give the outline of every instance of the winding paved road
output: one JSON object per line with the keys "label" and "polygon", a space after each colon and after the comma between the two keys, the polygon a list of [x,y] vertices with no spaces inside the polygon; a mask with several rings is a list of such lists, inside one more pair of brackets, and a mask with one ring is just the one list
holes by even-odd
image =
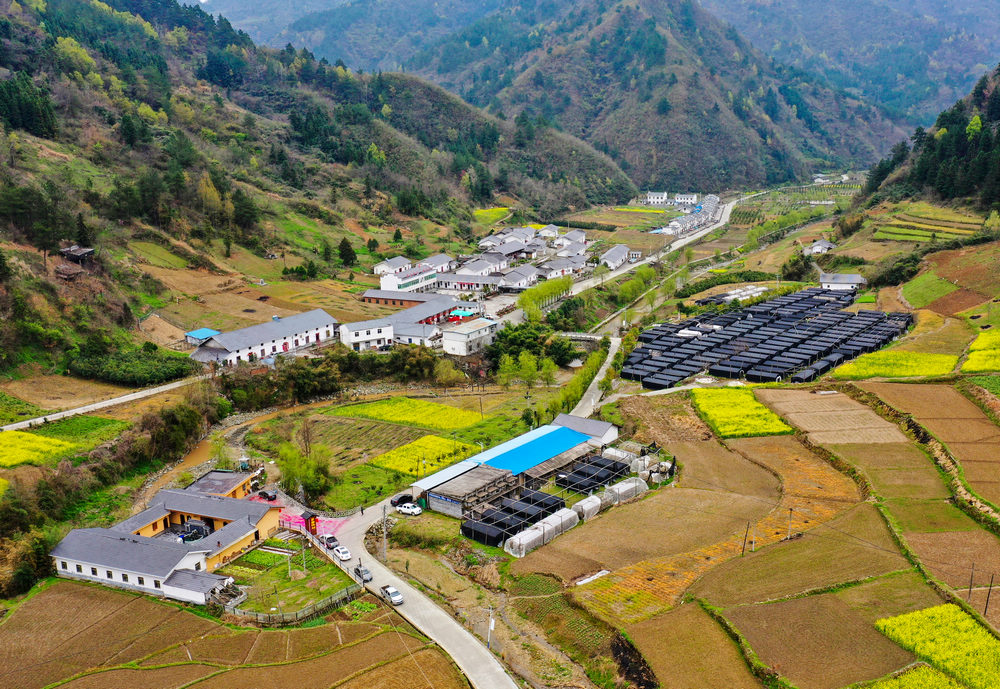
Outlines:
{"label": "winding paved road", "polygon": [[[341,543],[349,548],[354,555],[362,554],[362,562],[373,573],[373,579],[365,587],[375,595],[380,596],[378,589],[384,585],[392,585],[402,593],[405,602],[395,610],[441,647],[455,662],[468,679],[474,689],[518,689],[519,685],[513,680],[499,660],[484,644],[426,595],[411,586],[365,550],[364,536],[370,526],[382,518],[383,507],[393,512],[388,499],[367,509],[364,514],[354,514],[337,529],[336,534]],[[350,563],[350,569],[357,563],[356,559]]]}

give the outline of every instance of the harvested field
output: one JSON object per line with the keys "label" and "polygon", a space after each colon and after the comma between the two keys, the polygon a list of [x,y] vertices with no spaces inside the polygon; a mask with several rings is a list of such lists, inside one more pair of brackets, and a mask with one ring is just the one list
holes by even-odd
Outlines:
{"label": "harvested field", "polygon": [[859,585],[846,588],[833,594],[872,625],[878,620],[938,605],[945,601],[927,584],[915,569],[904,571],[890,574]]}
{"label": "harvested field", "polygon": [[676,482],[680,487],[723,491],[763,497],[773,496],[776,500],[780,490],[776,476],[768,471],[764,471],[738,454],[726,448],[715,440],[701,442],[674,442],[663,446],[665,450],[676,457],[681,470]]}
{"label": "harvested field", "polygon": [[197,640],[178,649],[182,652],[187,651],[194,660],[218,663],[228,665],[239,665],[245,663],[259,632],[254,630],[231,633],[221,636],[215,636]]}
{"label": "harvested field", "polygon": [[170,617],[158,623],[156,627],[134,640],[119,652],[111,656],[105,661],[104,665],[116,665],[136,661],[173,644],[195,638],[221,629],[220,625],[209,620],[195,616],[180,610],[175,610]]}
{"label": "harvested field", "polygon": [[143,670],[139,669],[114,669],[84,676],[59,686],[71,689],[134,689],[138,687],[145,689],[175,689],[218,671],[217,667],[193,664]]}
{"label": "harvested field", "polygon": [[844,395],[820,395],[798,390],[762,389],[756,391],[757,397],[792,423],[808,433],[810,441],[817,444],[848,443],[876,444],[881,443],[904,443],[908,440],[894,425],[883,419],[866,407]]}
{"label": "harvested field", "polygon": [[965,289],[959,289],[929,303],[926,308],[937,313],[948,316],[955,315],[981,304],[990,298],[980,293]]}
{"label": "harvested field", "polygon": [[288,658],[295,660],[310,657],[329,650],[334,647],[346,643],[352,643],[376,632],[379,628],[374,625],[362,623],[357,625],[343,624],[330,624],[312,628],[291,630],[288,634]]}
{"label": "harvested field", "polygon": [[674,394],[651,397],[637,396],[626,397],[618,402],[618,407],[624,418],[637,421],[634,437],[637,441],[645,443],[656,442],[662,446],[672,442],[700,441],[712,439],[711,431],[695,412],[687,395]]}
{"label": "harvested field", "polygon": [[936,437],[943,442],[950,444],[955,443],[997,443],[1000,439],[1000,429],[980,412],[980,418],[963,418],[960,423],[955,423],[954,418],[936,418],[918,417],[922,424]]}
{"label": "harvested field", "polygon": [[903,534],[907,543],[928,570],[935,576],[954,588],[959,589],[969,586],[974,564],[975,569],[973,586],[988,586],[992,572],[1000,572],[1000,540],[995,536],[981,529],[963,531],[922,533],[908,532]]}
{"label": "harvested field", "polygon": [[728,606],[772,600],[847,581],[852,581],[909,568],[909,563],[899,553],[888,529],[874,506],[863,502],[825,525],[819,526],[790,541],[782,541],[717,566],[690,587],[689,592],[716,605]]}
{"label": "harvested field", "polygon": [[281,662],[289,659],[289,638],[294,633],[306,630],[292,630],[287,632],[278,630],[266,630],[259,633],[253,646],[246,659],[247,664],[259,664]]}
{"label": "harvested field", "polygon": [[915,657],[882,635],[872,624],[833,594],[824,594],[763,605],[749,605],[726,610],[725,615],[742,632],[762,661],[802,689],[834,689],[858,682],[875,679],[915,662]]}
{"label": "harvested field", "polygon": [[[755,520],[767,513],[778,500],[777,481],[772,481],[772,493],[755,496],[718,491],[680,488],[660,491],[643,500],[612,509],[567,533],[512,564],[511,571],[516,574],[537,573],[553,574],[567,582],[605,568],[613,570],[650,559],[683,553],[727,538],[749,520]],[[635,533],[656,534],[655,538],[635,539]],[[766,473],[763,469],[751,466],[743,471]],[[756,481],[763,485],[766,479]]]}
{"label": "harvested field", "polygon": [[663,689],[702,689],[706,687],[725,687],[729,689],[759,689],[760,685],[749,669],[738,647],[720,626],[697,604],[687,604],[643,622],[629,626],[626,631],[653,670]]}
{"label": "harvested field", "polygon": [[0,390],[44,409],[55,411],[77,407],[108,399],[129,393],[132,389],[100,382],[84,380],[62,375],[36,375],[16,380],[7,381],[0,385]]}
{"label": "harvested field", "polygon": [[408,689],[467,689],[468,683],[447,657],[439,651],[431,649],[417,651],[412,656],[397,660],[368,671],[337,686],[337,689],[396,689],[404,686]]}
{"label": "harvested field", "polygon": [[284,665],[270,666],[263,668],[238,668],[193,684],[198,689],[244,689],[249,686],[258,689],[287,689],[292,686],[298,689],[327,689],[338,682],[349,678],[381,660],[396,658],[417,650],[424,643],[408,635],[386,632],[373,638],[314,659]]}

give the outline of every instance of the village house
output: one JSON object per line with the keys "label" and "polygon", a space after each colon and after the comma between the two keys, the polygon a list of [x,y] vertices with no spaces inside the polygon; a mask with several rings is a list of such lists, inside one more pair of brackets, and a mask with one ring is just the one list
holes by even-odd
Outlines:
{"label": "village house", "polygon": [[489,261],[481,257],[465,263],[454,272],[459,275],[484,276],[496,272],[493,262]]}
{"label": "village house", "polygon": [[516,291],[520,291],[528,288],[535,284],[538,280],[539,270],[531,265],[527,264],[513,269],[501,277],[500,287],[507,290]]}
{"label": "village house", "polygon": [[502,279],[500,275],[477,275],[457,273],[439,275],[439,288],[462,293],[486,293],[496,291]]}
{"label": "village house", "polygon": [[620,244],[612,247],[605,252],[600,256],[599,263],[605,265],[611,270],[615,270],[621,266],[626,262],[628,255],[628,247]]}
{"label": "village house", "polygon": [[651,191],[646,193],[645,205],[657,206],[668,205],[673,205],[674,202],[670,196],[669,192],[653,192]]}
{"label": "village house", "polygon": [[447,254],[436,254],[421,260],[416,264],[419,266],[429,267],[439,272],[447,272],[453,270],[458,264],[456,260]]}
{"label": "village house", "polygon": [[552,242],[553,246],[560,248],[564,247],[570,244],[578,243],[587,244],[586,233],[582,230],[574,229],[556,238]]}
{"label": "village house", "polygon": [[480,352],[492,343],[499,325],[496,321],[484,318],[478,318],[442,330],[442,348],[447,353],[459,356],[468,356]]}
{"label": "village house", "polygon": [[558,228],[555,225],[549,224],[537,231],[536,237],[545,240],[555,239],[559,234]]}
{"label": "village house", "polygon": [[152,499],[148,508],[110,528],[73,529],[50,553],[57,575],[200,604],[207,603],[212,594],[232,582],[232,578],[211,574],[214,570],[278,530],[280,508],[265,503],[182,490],[161,490]]}
{"label": "village house", "polygon": [[634,249],[629,249],[628,254],[628,260],[630,263],[634,263],[638,261],[642,258],[642,251]]}
{"label": "village house", "polygon": [[575,242],[566,244],[556,252],[556,256],[560,258],[568,258],[585,255],[586,249],[586,244]]}
{"label": "village house", "polygon": [[383,318],[340,324],[340,341],[349,348],[359,352],[383,347],[391,344],[394,338],[393,325],[388,319]]}
{"label": "village house", "polygon": [[826,240],[821,239],[814,242],[803,250],[803,254],[808,256],[813,255],[822,255],[837,247],[835,244]]}
{"label": "village house", "polygon": [[274,316],[271,321],[233,331],[217,334],[204,341],[190,357],[203,363],[213,362],[225,365],[234,365],[244,361],[249,362],[279,354],[289,353],[330,340],[335,340],[337,335],[337,320],[321,309],[310,311],[281,318]]}
{"label": "village house", "polygon": [[409,307],[428,302],[443,295],[433,292],[403,292],[390,290],[370,289],[362,293],[361,302],[392,306],[396,306]]}
{"label": "village house", "polygon": [[397,256],[385,260],[377,264],[373,268],[374,275],[380,275],[400,273],[412,268],[412,264],[410,260],[404,256]]}
{"label": "village house", "polygon": [[859,274],[835,273],[831,274],[821,273],[820,278],[820,284],[823,289],[846,291],[850,290],[855,291],[867,284],[867,280]]}
{"label": "village house", "polygon": [[437,270],[429,266],[419,265],[418,266],[396,273],[383,274],[380,278],[380,289],[393,291],[416,292],[433,290],[437,282]]}

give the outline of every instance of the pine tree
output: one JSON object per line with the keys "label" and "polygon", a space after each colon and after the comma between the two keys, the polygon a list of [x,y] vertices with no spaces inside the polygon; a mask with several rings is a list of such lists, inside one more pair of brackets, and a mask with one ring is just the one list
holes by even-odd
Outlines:
{"label": "pine tree", "polygon": [[402,235],[401,231],[398,227],[394,233],[393,238],[393,242],[401,242],[403,238]]}
{"label": "pine tree", "polygon": [[355,251],[345,236],[341,241],[338,247],[338,252],[342,263],[346,266],[350,266],[355,264],[357,259]]}
{"label": "pine tree", "polygon": [[5,255],[1,250],[0,252],[0,283],[3,283],[10,279],[12,275],[12,271]]}
{"label": "pine tree", "polygon": [[76,234],[75,239],[77,244],[82,247],[91,247],[94,242],[94,237],[92,232],[84,221],[82,213],[78,213],[76,219]]}

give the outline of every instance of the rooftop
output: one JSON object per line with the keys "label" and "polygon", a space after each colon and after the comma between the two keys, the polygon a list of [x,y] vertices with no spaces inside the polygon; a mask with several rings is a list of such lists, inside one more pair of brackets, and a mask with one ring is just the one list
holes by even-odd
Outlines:
{"label": "rooftop", "polygon": [[588,436],[566,427],[551,425],[545,425],[470,458],[470,460],[489,465],[495,468],[506,469],[517,475],[578,445],[587,442]]}
{"label": "rooftop", "polygon": [[207,594],[226,583],[230,578],[224,576],[201,571],[183,569],[174,571],[163,583],[166,586]]}
{"label": "rooftop", "polygon": [[624,245],[620,244],[612,247],[602,254],[600,258],[603,261],[625,260],[628,255],[628,247]]}
{"label": "rooftop", "polygon": [[600,438],[608,431],[614,428],[614,424],[607,422],[560,413],[551,424],[555,425],[565,427],[594,438]]}
{"label": "rooftop", "polygon": [[460,499],[472,492],[489,485],[497,480],[510,475],[509,471],[499,469],[486,465],[479,465],[433,488],[433,493]]}
{"label": "rooftop", "polygon": [[186,487],[185,490],[208,495],[225,495],[246,481],[253,477],[252,473],[237,472],[220,470],[211,470]]}
{"label": "rooftop", "polygon": [[859,274],[833,273],[831,274],[825,273],[821,273],[820,278],[820,283],[845,284],[867,284],[867,280]]}
{"label": "rooftop", "polygon": [[281,318],[275,318],[269,321],[237,330],[219,334],[212,337],[209,341],[213,349],[222,349],[233,352],[305,331],[333,325],[337,323],[336,319],[320,308],[310,311]]}
{"label": "rooftop", "polygon": [[426,302],[444,296],[437,293],[431,292],[408,292],[393,290],[369,289],[364,292],[362,296],[366,298],[376,298],[420,302]]}
{"label": "rooftop", "polygon": [[51,552],[52,557],[69,559],[113,569],[119,569],[164,577],[170,574],[191,550],[185,545],[172,543],[166,540],[141,537],[101,528],[73,529]]}
{"label": "rooftop", "polygon": [[479,318],[446,328],[445,332],[464,334],[471,334],[490,327],[491,326],[496,326],[498,322],[485,318]]}
{"label": "rooftop", "polygon": [[395,268],[400,268],[411,264],[411,260],[404,256],[396,256],[382,261],[379,265],[386,265]]}
{"label": "rooftop", "polygon": [[148,508],[128,519],[115,525],[112,529],[117,532],[130,533],[149,524],[171,512],[181,512],[208,518],[235,521],[241,519],[249,519],[256,523],[264,516],[271,507],[261,503],[180,490],[166,489],[158,492],[152,499]]}
{"label": "rooftop", "polygon": [[220,334],[220,331],[205,327],[190,331],[184,334],[186,336],[204,340]]}

